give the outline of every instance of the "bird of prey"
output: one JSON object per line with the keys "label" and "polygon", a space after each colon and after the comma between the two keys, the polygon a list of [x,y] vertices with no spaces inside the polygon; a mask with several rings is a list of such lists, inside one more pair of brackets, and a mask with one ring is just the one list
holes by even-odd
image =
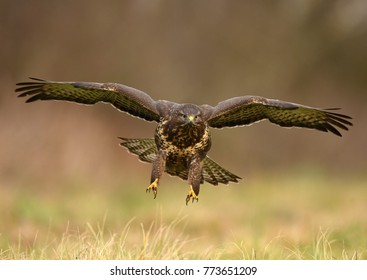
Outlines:
{"label": "bird of prey", "polygon": [[211,147],[210,128],[232,127],[250,125],[259,121],[266,119],[275,124],[285,127],[303,127],[341,135],[338,129],[348,130],[348,126],[352,126],[349,116],[334,112],[339,108],[325,109],[319,109],[293,103],[256,96],[239,96],[220,102],[216,106],[187,104],[180,104],[165,100],[154,100],[147,94],[137,89],[128,86],[114,83],[76,82],[61,82],[49,81],[30,77],[31,81],[17,83],[19,97],[29,97],[26,102],[31,102],[39,100],[60,100],[86,104],[94,104],[100,102],[109,103],[119,110],[144,120],[157,122],[154,138],[138,139],[121,138],[121,145],[125,147],[132,153],[137,155],[141,161],[152,163],[152,168],[150,184],[145,191],[149,192],[153,190],[154,198],[156,197],[160,178],[164,172],[187,180],[189,188],[186,198],[186,204],[190,201],[198,201],[200,186],[204,181],[214,185],[221,183],[237,182],[241,178],[225,169],[206,155]]}

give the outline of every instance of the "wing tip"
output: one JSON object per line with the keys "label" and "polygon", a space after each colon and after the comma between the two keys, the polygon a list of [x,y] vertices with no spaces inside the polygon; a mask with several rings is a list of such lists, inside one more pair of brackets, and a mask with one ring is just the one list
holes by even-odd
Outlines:
{"label": "wing tip", "polygon": [[16,96],[22,98],[28,96],[32,96],[26,100],[25,103],[30,103],[39,100],[43,100],[41,92],[42,85],[48,81],[38,78],[32,77],[28,77],[31,81],[20,82],[16,83],[17,88],[15,90],[16,93],[20,93]]}
{"label": "wing tip", "polygon": [[326,125],[322,128],[324,128],[326,132],[329,131],[333,133],[333,134],[337,136],[342,137],[342,135],[338,128],[343,130],[345,131],[349,131],[348,125],[349,126],[353,127],[353,123],[350,120],[354,119],[351,116],[343,114],[331,112],[329,111],[336,110],[340,110],[340,108],[330,108],[323,110],[326,114],[327,119],[326,121]]}

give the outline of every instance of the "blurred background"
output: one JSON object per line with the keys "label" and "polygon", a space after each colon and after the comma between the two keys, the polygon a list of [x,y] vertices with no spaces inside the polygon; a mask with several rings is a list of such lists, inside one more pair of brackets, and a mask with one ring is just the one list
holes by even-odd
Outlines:
{"label": "blurred background", "polygon": [[[19,228],[26,228],[32,219],[29,209],[45,204],[46,220],[62,216],[66,220],[73,220],[73,213],[54,213],[47,207],[61,201],[71,201],[74,194],[79,198],[96,193],[96,198],[88,210],[98,211],[98,201],[105,197],[107,206],[136,204],[153,206],[169,199],[174,206],[183,206],[186,193],[186,182],[165,175],[161,183],[161,188],[156,201],[143,193],[150,177],[150,166],[139,162],[135,157],[119,146],[118,136],[130,138],[152,137],[156,124],[141,121],[119,112],[108,105],[84,106],[59,102],[39,102],[27,104],[14,93],[15,83],[25,81],[30,77],[59,81],[117,82],[143,90],[156,99],[214,105],[225,99],[241,95],[258,95],[323,108],[343,108],[340,112],[352,116],[354,126],[340,138],[333,135],[309,130],[280,128],[265,121],[252,126],[234,129],[212,130],[213,145],[209,155],[223,166],[244,179],[230,191],[236,197],[236,190],[254,189],[260,181],[272,182],[275,189],[279,178],[291,178],[296,185],[298,176],[315,176],[326,181],[343,182],[342,192],[347,192],[354,182],[364,186],[366,176],[367,68],[367,2],[362,0],[340,1],[329,0],[323,1],[224,1],[220,0],[184,1],[145,0],[117,1],[47,1],[1,0],[0,5],[0,178],[2,213],[2,233],[11,240]],[[204,185],[201,201],[194,209],[198,212],[212,198],[218,206],[225,193]],[[130,216],[138,216],[148,209],[129,211]],[[62,204],[61,209],[68,209],[68,205]],[[106,209],[102,205],[99,210],[104,213]],[[330,187],[326,195],[335,190]],[[367,223],[366,215],[362,220]]]}

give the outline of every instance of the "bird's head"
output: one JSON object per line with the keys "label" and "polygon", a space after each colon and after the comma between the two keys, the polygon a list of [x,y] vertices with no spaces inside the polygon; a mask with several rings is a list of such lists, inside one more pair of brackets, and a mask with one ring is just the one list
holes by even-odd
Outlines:
{"label": "bird's head", "polygon": [[172,116],[172,120],[177,124],[175,125],[184,126],[188,125],[193,126],[197,126],[203,124],[202,113],[199,106],[193,105],[195,104],[181,104],[175,108]]}

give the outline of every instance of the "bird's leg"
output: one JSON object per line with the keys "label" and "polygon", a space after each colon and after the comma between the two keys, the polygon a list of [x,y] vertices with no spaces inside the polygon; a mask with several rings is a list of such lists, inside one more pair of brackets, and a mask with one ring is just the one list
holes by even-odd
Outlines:
{"label": "bird's leg", "polygon": [[202,167],[201,160],[198,158],[194,158],[191,162],[189,168],[188,181],[189,185],[189,189],[188,194],[186,198],[186,206],[190,200],[193,202],[198,200],[198,196],[200,188],[201,179],[202,173]]}
{"label": "bird's leg", "polygon": [[147,187],[146,192],[150,192],[151,189],[153,192],[154,198],[156,198],[157,194],[159,180],[163,173],[165,169],[166,161],[166,155],[163,151],[159,151],[152,165],[151,182],[151,184]]}
{"label": "bird's leg", "polygon": [[186,198],[186,205],[188,205],[188,204],[191,199],[193,203],[196,199],[196,202],[198,202],[198,196],[195,192],[192,185],[190,185],[189,188],[188,194]]}
{"label": "bird's leg", "polygon": [[158,183],[159,179],[157,178],[147,187],[146,192],[150,192],[150,190],[153,190],[154,199],[155,199],[157,195]]}

